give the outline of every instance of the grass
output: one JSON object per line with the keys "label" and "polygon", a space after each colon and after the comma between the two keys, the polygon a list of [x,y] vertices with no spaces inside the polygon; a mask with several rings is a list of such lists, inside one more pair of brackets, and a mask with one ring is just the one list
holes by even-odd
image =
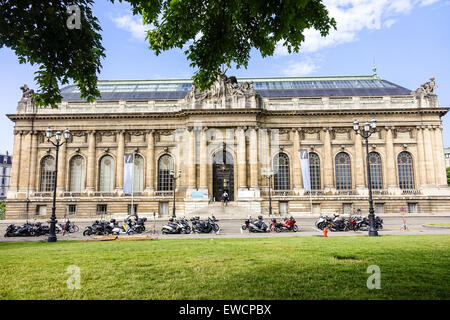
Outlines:
{"label": "grass", "polygon": [[[31,242],[0,243],[0,299],[449,299],[450,272],[450,235],[421,235],[417,236],[382,236],[378,238],[360,237],[281,237],[238,239],[198,239],[109,242],[62,241],[57,243]],[[70,275],[66,273],[68,265],[78,265],[81,269],[81,290],[69,290],[65,282]],[[381,289],[369,290],[366,285],[367,278],[371,275],[365,272],[370,265],[378,265],[381,270]]]}

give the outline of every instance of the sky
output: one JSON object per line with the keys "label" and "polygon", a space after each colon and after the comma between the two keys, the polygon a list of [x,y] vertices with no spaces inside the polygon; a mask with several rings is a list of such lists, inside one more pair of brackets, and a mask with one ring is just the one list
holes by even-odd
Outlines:
{"label": "sky", "polygon": [[[305,33],[306,39],[300,54],[290,54],[279,44],[273,57],[262,58],[258,51],[253,51],[247,69],[228,70],[226,74],[241,77],[368,75],[371,75],[374,62],[381,78],[413,90],[434,76],[438,86],[436,90],[441,106],[450,108],[450,0],[324,0],[330,14],[337,22],[337,29],[325,38],[310,30]],[[106,49],[106,57],[102,62],[103,67],[99,75],[99,80],[152,79],[188,79],[195,73],[180,49],[168,51],[157,56],[149,50],[145,40],[145,32],[147,27],[143,25],[139,16],[133,16],[128,5],[118,3],[112,4],[108,1],[99,0],[94,3],[93,11],[100,21],[102,29],[103,45]],[[39,89],[34,80],[34,73],[37,68],[28,64],[20,64],[13,51],[3,47],[0,51],[0,153],[12,152],[13,138],[13,124],[5,115],[15,113],[18,101],[21,97],[20,85],[27,84],[30,88]],[[444,146],[450,146],[450,115],[446,115],[443,119]]]}

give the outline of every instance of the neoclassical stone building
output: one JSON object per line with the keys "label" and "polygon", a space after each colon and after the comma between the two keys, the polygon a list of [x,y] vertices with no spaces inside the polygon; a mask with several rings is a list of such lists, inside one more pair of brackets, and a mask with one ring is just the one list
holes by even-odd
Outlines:
{"label": "neoclassical stone building", "polygon": [[[175,190],[177,215],[206,214],[220,206],[217,202],[225,189],[230,193],[231,202],[224,214],[237,215],[268,213],[270,181],[273,211],[282,214],[349,212],[354,208],[369,209],[364,140],[351,129],[355,118],[362,123],[373,118],[377,120],[377,132],[369,138],[370,159],[375,206],[378,213],[399,213],[402,206],[409,212],[437,213],[450,211],[450,192],[446,180],[441,118],[449,110],[440,106],[434,91],[434,77],[414,92],[375,76],[299,78],[238,79],[222,75],[210,90],[201,93],[189,80],[104,81],[98,83],[102,97],[92,104],[83,101],[76,86],[65,87],[62,91],[64,98],[58,109],[44,108],[36,109],[26,89],[15,113],[7,116],[15,123],[13,163],[7,206],[7,218],[21,218],[50,214],[54,176],[55,148],[45,139],[45,130],[49,125],[54,130],[69,128],[73,136],[60,150],[57,183],[57,215],[70,214],[82,217],[100,214],[125,214],[130,210],[131,196],[124,193],[124,154],[135,153],[133,198],[138,214],[171,215],[174,183],[169,170],[181,171]],[[304,189],[298,149],[307,149],[310,154],[311,190]],[[271,170],[274,176],[269,180],[266,176]]]}

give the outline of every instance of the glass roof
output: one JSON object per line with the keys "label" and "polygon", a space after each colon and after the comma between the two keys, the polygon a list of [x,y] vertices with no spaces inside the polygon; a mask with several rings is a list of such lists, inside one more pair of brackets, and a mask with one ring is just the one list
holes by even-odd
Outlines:
{"label": "glass roof", "polygon": [[[256,91],[269,90],[291,90],[314,89],[346,89],[397,88],[397,86],[385,80],[373,79],[349,79],[341,80],[337,79],[329,80],[263,80],[259,79],[252,82]],[[167,82],[163,80],[160,82],[155,81],[151,83],[139,83],[140,81],[128,81],[112,83],[98,82],[98,90],[103,93],[136,92],[186,92],[190,90],[192,82],[188,80],[183,80]],[[76,85],[72,85],[62,89],[61,93],[81,93]],[[245,79],[245,81],[253,81],[250,79]]]}

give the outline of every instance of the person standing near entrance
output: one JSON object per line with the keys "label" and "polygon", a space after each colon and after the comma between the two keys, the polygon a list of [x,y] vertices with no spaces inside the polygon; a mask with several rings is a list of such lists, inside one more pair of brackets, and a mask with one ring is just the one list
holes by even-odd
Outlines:
{"label": "person standing near entrance", "polygon": [[227,205],[229,200],[229,196],[226,190],[225,190],[223,194],[222,195],[222,200],[225,205],[226,207]]}

